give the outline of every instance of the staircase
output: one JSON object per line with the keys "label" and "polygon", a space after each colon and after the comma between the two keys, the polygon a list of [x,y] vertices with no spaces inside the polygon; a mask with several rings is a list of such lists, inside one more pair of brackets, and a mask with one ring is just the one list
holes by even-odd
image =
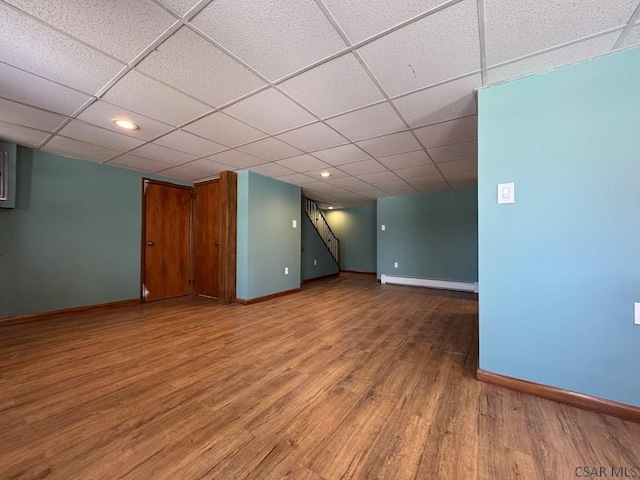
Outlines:
{"label": "staircase", "polygon": [[311,221],[324,243],[332,257],[338,266],[339,268],[339,260],[340,244],[339,240],[332,231],[322,212],[315,201],[305,198],[305,211],[307,216]]}

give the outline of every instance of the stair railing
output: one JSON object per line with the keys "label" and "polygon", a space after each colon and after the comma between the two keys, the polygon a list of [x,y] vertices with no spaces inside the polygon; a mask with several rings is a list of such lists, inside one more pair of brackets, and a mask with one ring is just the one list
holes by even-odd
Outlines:
{"label": "stair railing", "polygon": [[331,229],[321,210],[315,201],[307,198],[305,198],[305,211],[307,216],[311,221],[337,265],[339,266],[340,242]]}

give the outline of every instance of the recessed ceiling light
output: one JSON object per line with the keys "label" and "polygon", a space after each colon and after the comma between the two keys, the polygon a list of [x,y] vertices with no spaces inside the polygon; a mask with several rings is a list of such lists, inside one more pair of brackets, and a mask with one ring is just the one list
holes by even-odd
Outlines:
{"label": "recessed ceiling light", "polygon": [[325,178],[326,178],[332,175],[330,174],[332,173],[325,171],[323,172],[321,172],[320,175]]}
{"label": "recessed ceiling light", "polygon": [[333,206],[329,206],[328,208],[329,210],[333,210],[335,208]]}
{"label": "recessed ceiling light", "polygon": [[129,130],[135,130],[139,129],[139,126],[133,122],[128,120],[122,119],[113,119],[112,121],[116,126]]}

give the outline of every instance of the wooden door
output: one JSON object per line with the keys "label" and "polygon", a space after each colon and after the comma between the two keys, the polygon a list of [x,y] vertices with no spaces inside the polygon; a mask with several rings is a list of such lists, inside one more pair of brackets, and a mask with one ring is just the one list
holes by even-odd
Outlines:
{"label": "wooden door", "polygon": [[196,193],[195,210],[195,238],[194,289],[196,294],[212,297],[219,297],[219,274],[221,243],[221,213],[222,205],[220,195],[220,180],[214,180],[209,182],[197,184],[195,188]]}
{"label": "wooden door", "polygon": [[143,280],[142,297],[144,301],[150,301],[186,295],[190,294],[190,234],[192,189],[188,187],[153,181],[145,179],[143,185]]}

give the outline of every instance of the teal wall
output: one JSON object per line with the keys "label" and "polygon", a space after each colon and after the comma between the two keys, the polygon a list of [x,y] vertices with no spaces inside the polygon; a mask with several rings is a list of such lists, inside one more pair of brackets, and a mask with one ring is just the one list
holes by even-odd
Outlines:
{"label": "teal wall", "polygon": [[302,223],[302,243],[301,266],[301,276],[302,280],[308,280],[333,274],[337,274],[339,270],[337,265],[311,221],[304,212],[301,213]]}
{"label": "teal wall", "polygon": [[[301,188],[251,172],[244,171],[238,173],[237,251],[237,298],[248,300],[300,287],[301,257]],[[285,267],[289,267],[289,275],[284,274]],[[296,220],[297,228],[292,227],[292,220]]]}
{"label": "teal wall", "polygon": [[329,225],[340,241],[340,266],[342,270],[348,270],[364,272],[376,272],[376,206],[357,207],[323,211]]}
{"label": "teal wall", "polygon": [[[640,47],[479,91],[479,187],[480,367],[484,370],[629,404],[640,406],[640,384],[633,373],[640,367],[640,326],[633,324],[633,302],[640,302],[640,164],[637,157],[640,126]],[[497,183],[514,181],[516,204],[497,205]]]}
{"label": "teal wall", "polygon": [[[477,214],[477,193],[476,188],[427,194],[380,198],[377,201],[377,273],[379,278],[382,274],[444,280],[475,282],[478,277],[477,243],[478,239]],[[398,262],[398,268],[393,267],[394,262]],[[385,231],[381,231],[381,225],[385,225]]]}
{"label": "teal wall", "polygon": [[139,297],[141,218],[141,173],[63,157],[18,146],[16,204],[15,209],[0,209],[0,318],[109,302]]}

